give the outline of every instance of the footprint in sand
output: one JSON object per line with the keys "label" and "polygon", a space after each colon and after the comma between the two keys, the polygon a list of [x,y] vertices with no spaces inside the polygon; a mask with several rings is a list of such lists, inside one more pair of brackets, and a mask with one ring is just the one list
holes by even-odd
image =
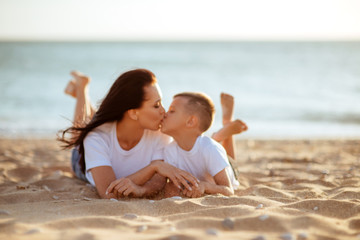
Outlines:
{"label": "footprint in sand", "polygon": [[12,181],[17,182],[27,182],[36,180],[40,179],[41,175],[39,170],[35,168],[31,167],[17,167],[19,168],[12,169],[5,172],[6,177]]}

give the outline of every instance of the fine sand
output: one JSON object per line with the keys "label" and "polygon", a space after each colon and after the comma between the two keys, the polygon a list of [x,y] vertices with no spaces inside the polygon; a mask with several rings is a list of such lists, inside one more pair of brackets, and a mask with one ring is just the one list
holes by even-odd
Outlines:
{"label": "fine sand", "polygon": [[207,196],[195,199],[164,199],[160,200],[140,199],[102,200],[91,186],[77,179],[73,178],[69,168],[70,151],[61,151],[56,140],[18,140],[0,139],[0,239],[76,239],[80,240],[105,239],[238,239],[360,239],[360,140],[263,141],[257,140],[241,140],[237,142],[237,158],[236,167],[239,171],[239,179],[242,189],[237,191],[235,196],[227,197],[220,195]]}

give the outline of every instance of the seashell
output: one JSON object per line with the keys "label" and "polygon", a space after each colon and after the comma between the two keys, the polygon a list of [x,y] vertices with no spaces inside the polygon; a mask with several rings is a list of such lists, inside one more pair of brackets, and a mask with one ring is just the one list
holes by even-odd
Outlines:
{"label": "seashell", "polygon": [[114,198],[110,198],[109,200],[114,202],[118,202],[118,200]]}
{"label": "seashell", "polygon": [[286,233],[282,234],[280,238],[284,240],[293,240],[294,238],[292,234],[290,233]]}
{"label": "seashell", "polygon": [[268,215],[264,214],[266,215],[262,215],[258,218],[262,221],[263,221],[269,218],[269,215]]}
{"label": "seashell", "polygon": [[298,239],[301,240],[307,239],[308,237],[307,233],[303,233],[305,232],[298,234]]}
{"label": "seashell", "polygon": [[55,200],[58,200],[60,198],[58,196],[54,195],[51,197]]}
{"label": "seashell", "polygon": [[149,228],[145,225],[141,225],[143,226],[140,226],[137,228],[137,232],[142,232],[147,230]]}
{"label": "seashell", "polygon": [[257,209],[261,209],[265,206],[263,204],[259,204],[256,208]]}
{"label": "seashell", "polygon": [[176,231],[176,227],[172,226],[169,228],[169,231],[173,231],[172,232]]}
{"label": "seashell", "polygon": [[138,217],[138,215],[130,213],[125,213],[127,214],[124,214],[123,218],[130,219],[137,219]]}
{"label": "seashell", "polygon": [[210,229],[212,228],[208,229],[207,228],[206,232],[209,236],[210,235],[218,236],[218,231],[215,229]]}
{"label": "seashell", "polygon": [[83,200],[90,201],[93,199],[87,197],[83,197]]}
{"label": "seashell", "polygon": [[261,235],[258,236],[252,239],[253,240],[266,240],[265,236]]}
{"label": "seashell", "polygon": [[234,222],[233,220],[229,218],[225,218],[222,222],[222,226],[227,229],[231,230],[234,229]]}
{"label": "seashell", "polygon": [[177,200],[182,200],[182,197],[178,196],[174,196],[170,198]]}
{"label": "seashell", "polygon": [[149,200],[149,203],[154,203],[156,201],[152,200]]}
{"label": "seashell", "polygon": [[312,209],[315,211],[319,210],[320,209],[316,206]]}
{"label": "seashell", "polygon": [[10,212],[6,210],[0,210],[0,215],[10,215]]}
{"label": "seashell", "polygon": [[52,190],[48,187],[49,186],[44,185],[43,184],[43,189],[49,192]]}

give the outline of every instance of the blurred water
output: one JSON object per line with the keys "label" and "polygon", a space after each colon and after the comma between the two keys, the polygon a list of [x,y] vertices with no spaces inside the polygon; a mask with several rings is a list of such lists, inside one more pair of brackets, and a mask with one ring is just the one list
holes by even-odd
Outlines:
{"label": "blurred water", "polygon": [[164,106],[168,107],[174,94],[183,91],[202,91],[212,97],[218,110],[214,124],[208,132],[212,132],[221,126],[219,95],[222,90],[235,96],[235,116],[244,120],[249,126],[249,131],[241,137],[264,137],[268,138],[295,137],[360,137],[360,42],[247,42],[213,43],[188,42],[183,43],[165,42],[112,43],[17,43],[0,43],[0,136],[10,137],[33,136],[54,136],[57,131],[69,126],[74,109],[74,100],[63,94],[63,89],[70,78],[69,70],[77,69],[91,76],[90,95],[95,105],[102,99],[113,82],[119,74],[127,70],[139,67],[151,69],[156,75],[163,92]]}

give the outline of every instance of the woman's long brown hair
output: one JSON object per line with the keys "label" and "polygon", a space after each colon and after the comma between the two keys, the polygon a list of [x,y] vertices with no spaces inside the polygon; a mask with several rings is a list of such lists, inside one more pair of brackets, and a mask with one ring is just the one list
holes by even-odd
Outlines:
{"label": "woman's long brown hair", "polygon": [[[80,162],[81,169],[85,173],[86,166],[85,168],[84,146],[83,142],[88,133],[95,129],[97,127],[105,123],[117,121],[121,121],[126,111],[140,107],[145,99],[145,92],[144,87],[152,84],[156,82],[155,75],[150,71],[146,69],[135,69],[121,74],[113,84],[105,98],[103,100],[99,108],[89,123],[82,127],[74,126],[60,132],[60,136],[58,136],[58,140],[64,143],[63,148],[66,149],[79,146],[79,152],[81,157]],[[69,134],[76,137],[68,139],[64,135]]]}

